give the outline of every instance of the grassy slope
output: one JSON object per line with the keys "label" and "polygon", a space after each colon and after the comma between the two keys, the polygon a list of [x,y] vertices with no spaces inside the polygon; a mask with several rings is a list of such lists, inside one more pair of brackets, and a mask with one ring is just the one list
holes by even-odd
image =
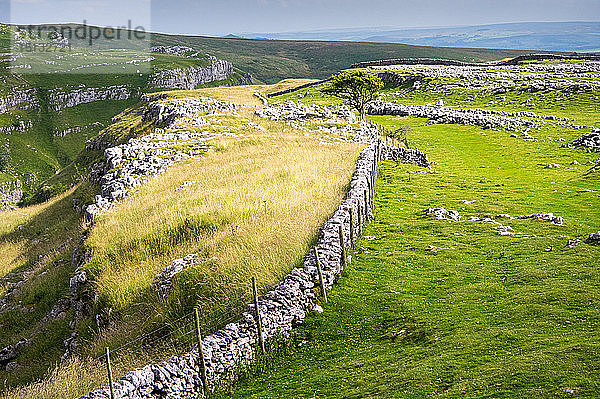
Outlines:
{"label": "grassy slope", "polygon": [[[201,303],[206,313],[216,306],[236,308],[240,303],[248,301],[250,275],[257,275],[261,289],[269,288],[301,260],[322,224],[343,199],[361,144],[321,144],[318,135],[303,135],[279,123],[258,119],[242,109],[240,116],[212,116],[216,131],[234,132],[239,136],[212,140],[218,150],[207,153],[204,158],[182,163],[149,182],[112,212],[98,219],[87,244],[94,256],[86,268],[99,295],[98,311],[111,309],[113,328],[99,333],[92,319],[79,326],[81,355],[98,356],[105,346],[115,347],[139,335],[189,312],[196,303]],[[41,376],[62,351],[62,341],[68,334],[65,320],[51,324],[45,337],[38,337],[19,359],[20,368],[17,373],[0,372],[0,377],[10,385],[21,384]],[[91,384],[102,385],[103,369],[87,365],[85,388],[72,386],[74,376],[81,373],[60,371],[52,382],[32,387],[21,394],[7,393],[8,397],[42,397],[45,388],[50,398],[53,390],[73,397],[85,393]],[[177,277],[173,294],[162,302],[151,288],[152,277],[177,258],[199,251],[201,263]],[[12,238],[19,236],[17,213],[0,214],[0,220],[11,220],[0,242],[0,251],[10,252],[12,259],[28,259],[29,254],[23,252],[28,242],[14,246]],[[12,331],[1,339],[9,343],[21,336],[27,336],[32,328],[12,320],[20,314],[12,311],[1,319]],[[248,94],[240,96],[243,88],[203,89],[202,94],[225,98],[235,95],[239,101],[258,101],[251,94],[256,87],[249,87]],[[68,278],[72,272],[70,265],[60,264],[61,281],[55,281],[57,289],[52,295],[45,294],[44,304],[68,294]],[[123,362],[114,373],[122,373],[149,360],[142,357]],[[42,313],[44,306],[36,306],[36,313],[22,322],[32,326]],[[185,180],[198,182],[184,191],[175,191]],[[250,121],[265,126],[266,132],[246,127]],[[141,113],[136,109],[123,123],[127,126]],[[24,296],[24,306],[32,306],[36,296]],[[38,287],[48,289],[47,280],[41,279],[31,286]],[[15,268],[16,261],[3,266],[3,274]],[[59,202],[64,207],[70,207],[70,195]],[[313,203],[323,204],[316,209],[306,205]],[[54,218],[70,210],[61,208]],[[179,90],[175,95],[182,96],[187,93]]]}
{"label": "grassy slope", "polygon": [[[275,358],[267,373],[246,379],[232,390],[234,398],[339,398],[388,397],[393,398],[452,397],[569,397],[564,388],[574,389],[577,397],[597,397],[600,393],[598,381],[600,344],[596,332],[600,327],[600,275],[595,264],[600,257],[600,248],[586,243],[566,249],[567,239],[583,238],[600,228],[599,176],[583,177],[588,161],[596,159],[597,155],[559,147],[561,143],[545,140],[535,143],[509,138],[509,133],[455,125],[425,125],[422,119],[372,117],[377,122],[393,126],[412,125],[411,143],[425,150],[435,163],[432,174],[415,174],[416,167],[387,163],[381,168],[375,221],[368,226],[357,248],[355,260],[331,294],[323,317],[313,317],[299,331],[295,341],[304,344],[284,357]],[[497,236],[491,225],[473,222],[453,223],[423,217],[422,209],[441,206],[459,211],[465,220],[472,216],[552,212],[565,218],[565,226],[553,226],[547,222],[526,220],[500,221],[536,238],[514,238]],[[600,112],[588,93],[560,102],[536,100],[540,107],[526,109],[573,117],[580,123],[599,123]],[[562,137],[570,141],[582,132],[547,128],[537,132],[538,137]],[[431,100],[423,93],[402,101],[421,103]],[[430,95],[451,105],[461,94],[442,96]],[[561,169],[545,169],[536,163],[561,163]],[[469,107],[487,104],[482,99],[469,103]],[[473,205],[464,205],[461,200],[477,200]],[[568,166],[576,158],[582,166]],[[429,247],[449,248],[434,252]]]}
{"label": "grassy slope", "polygon": [[[447,58],[471,61],[482,61],[499,59],[520,55],[524,51],[475,49],[438,48],[392,44],[335,42],[287,41],[226,39],[158,34],[153,34],[152,45],[183,45],[192,47],[200,53],[196,58],[183,58],[165,54],[154,54],[153,66],[172,69],[193,66],[204,66],[211,63],[205,53],[230,61],[236,66],[235,75],[226,81],[213,83],[206,86],[235,83],[245,72],[249,72],[260,81],[274,82],[287,77],[324,78],[356,62],[384,58],[417,57]],[[75,156],[81,151],[86,140],[100,132],[100,127],[90,127],[80,134],[74,134],[66,138],[52,138],[53,129],[87,125],[94,122],[108,123],[110,116],[118,113],[133,103],[134,99],[130,101],[101,102],[77,107],[73,110],[60,115],[50,112],[20,112],[0,116],[0,126],[7,126],[13,123],[16,114],[35,123],[30,132],[17,136],[0,135],[0,142],[8,142],[12,152],[10,157],[11,169],[5,172],[24,181],[28,204],[63,191],[79,179],[79,173],[73,173]],[[11,87],[24,85],[49,89],[54,88],[99,87],[113,85],[125,85],[152,91],[157,89],[147,86],[148,75],[139,76],[133,72],[141,67],[134,65],[126,65],[131,74],[123,74],[120,64],[112,73],[107,73],[106,67],[86,69],[86,73],[29,75],[10,78],[5,87],[0,87],[0,93],[8,93]],[[132,48],[124,52],[112,52],[106,49],[106,43],[99,40],[85,59],[85,63],[101,63],[107,59],[111,62],[122,62],[129,57],[140,58],[140,48]],[[0,38],[0,48],[8,46],[8,31],[3,29]],[[46,65],[49,71],[61,67],[62,60],[55,65]],[[47,189],[33,192],[42,182],[46,182]],[[80,63],[82,59],[66,57],[69,62]],[[51,178],[59,170],[64,170],[58,178]],[[78,169],[88,166],[79,164]]]}
{"label": "grassy slope", "polygon": [[[83,69],[75,73],[13,74],[4,69],[5,64],[0,62],[0,77],[4,84],[0,85],[0,95],[8,96],[12,90],[39,88],[38,101],[41,105],[41,110],[13,111],[0,115],[0,127],[9,126],[20,120],[33,121],[33,127],[23,134],[0,134],[0,144],[8,143],[10,150],[8,168],[2,168],[7,177],[17,178],[23,182],[26,195],[26,203],[36,202],[61,192],[80,180],[80,172],[73,173],[74,169],[84,170],[89,164],[75,161],[89,138],[97,136],[104,126],[109,125],[112,117],[138,101],[137,92],[162,90],[148,84],[149,77],[145,67],[151,66],[147,63],[114,67],[102,66]],[[66,109],[59,113],[49,110],[47,106],[49,90],[56,89],[67,92],[85,87],[102,88],[116,85],[129,87],[133,94],[130,100],[114,100],[93,102]],[[56,58],[55,63],[44,66],[48,71],[69,69],[74,65],[84,64],[122,62],[146,57],[139,50],[117,51],[86,48],[81,51],[86,56],[74,55],[78,50],[65,54],[58,54],[67,61]],[[153,54],[152,69],[179,69],[193,67],[204,67],[213,63],[209,57],[202,53],[194,57],[186,58],[168,54]],[[63,137],[55,137],[54,133],[68,128],[85,126],[83,131]],[[57,55],[44,53],[29,55],[40,64]],[[235,74],[225,81],[213,84],[235,84],[244,72],[236,68]],[[9,44],[8,30],[3,29],[0,33],[0,48],[6,48]],[[42,182],[46,183],[47,189],[35,191]],[[62,173],[59,177],[53,178],[54,173]],[[103,126],[91,125],[98,122]]]}
{"label": "grassy slope", "polygon": [[263,81],[272,82],[291,77],[313,78],[322,79],[357,62],[394,58],[415,57],[446,58],[467,61],[485,61],[501,59],[527,53],[527,51],[478,49],[438,48],[434,47],[379,43],[342,42],[292,41],[237,39],[232,39],[153,34],[153,43],[164,45],[186,45],[230,61],[235,65]]}
{"label": "grassy slope", "polygon": [[[75,248],[84,229],[80,219],[81,215],[73,210],[73,198],[90,201],[93,191],[88,185],[83,184],[45,203],[0,214],[0,276],[4,277],[10,272],[19,273],[28,272],[30,281],[22,286],[15,298],[28,312],[18,310],[0,314],[0,348],[12,344],[23,338],[28,338],[33,334],[39,334],[26,351],[23,364],[30,366],[19,371],[19,378],[25,381],[38,378],[45,373],[49,365],[61,356],[64,350],[60,342],[69,334],[68,321],[70,314],[64,319],[48,324],[40,323],[41,319],[49,312],[59,299],[68,296],[70,278],[74,272],[71,262],[72,252]],[[6,372],[1,371],[3,381],[10,377]],[[0,292],[4,293],[4,286],[0,286]]]}

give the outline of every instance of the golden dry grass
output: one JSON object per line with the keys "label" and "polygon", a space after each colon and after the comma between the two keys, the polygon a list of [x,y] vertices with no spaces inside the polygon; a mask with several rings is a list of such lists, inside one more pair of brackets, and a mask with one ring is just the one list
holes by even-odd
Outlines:
{"label": "golden dry grass", "polygon": [[[259,92],[265,95],[296,87],[301,85],[318,81],[314,79],[286,79],[272,85],[259,85],[243,86],[223,87],[209,88],[193,90],[177,90],[168,92],[169,97],[176,98],[195,96],[201,96],[214,98],[220,100],[234,103],[239,105],[258,106],[262,105],[260,101],[253,93]],[[165,93],[161,92],[148,95],[151,97]]]}
{"label": "golden dry grass", "polygon": [[73,398],[75,392],[88,392],[96,388],[98,381],[105,377],[100,366],[89,360],[84,362],[75,358],[70,365],[56,368],[52,370],[47,378],[41,381],[33,383],[25,387],[10,389],[4,392],[0,392],[0,399],[42,399]]}
{"label": "golden dry grass", "polygon": [[[324,145],[313,137],[303,137],[282,133],[278,136],[260,135],[244,138],[220,140],[217,151],[208,154],[205,158],[179,165],[142,187],[138,193],[98,220],[88,243],[94,255],[87,269],[95,276],[95,283],[102,302],[118,313],[131,314],[133,308],[146,309],[140,314],[148,320],[149,309],[156,318],[165,320],[170,313],[180,314],[197,300],[206,306],[210,303],[235,302],[237,293],[248,291],[250,276],[256,276],[263,287],[271,286],[296,264],[308,250],[319,228],[342,201],[361,145],[355,144]],[[159,302],[151,287],[153,277],[174,260],[191,253],[200,253],[200,262],[182,277],[173,297],[166,303]],[[141,323],[130,320],[119,329],[118,325],[98,342],[97,350],[109,341],[128,339]],[[174,191],[185,181],[196,182],[185,191]]]}
{"label": "golden dry grass", "polygon": [[[108,383],[105,363],[96,359],[85,359],[73,358],[69,364],[53,368],[45,378],[23,387],[13,388],[0,393],[0,399],[72,399],[88,393]],[[114,375],[119,376],[131,370],[131,365],[136,362],[140,364],[153,362],[152,356],[136,353],[139,358],[134,361],[131,357],[125,356],[115,361],[111,361],[111,367]]]}
{"label": "golden dry grass", "polygon": [[[211,130],[231,132],[235,136],[213,139],[214,149],[201,158],[180,163],[161,175],[150,179],[135,193],[97,220],[87,243],[93,258],[85,267],[98,295],[99,311],[111,310],[113,326],[99,333],[87,323],[80,330],[80,348],[84,357],[97,357],[107,346],[113,348],[186,313],[199,302],[207,313],[223,305],[233,308],[249,300],[250,276],[257,276],[262,292],[272,285],[303,259],[321,226],[344,198],[362,144],[327,142],[316,133],[297,131],[283,124],[253,117],[250,109],[242,109],[239,116],[218,115],[211,117]],[[40,382],[20,389],[7,391],[1,398],[31,398],[76,397],[106,383],[103,365],[84,361],[84,372],[75,367],[58,367]],[[32,218],[43,227],[47,223],[56,223],[63,213],[71,215],[72,191],[48,203],[3,215],[2,233],[14,234],[16,226]],[[177,259],[191,253],[198,253],[200,262],[175,278],[172,295],[166,300],[160,299],[152,287],[153,277]],[[203,95],[248,105],[255,104],[254,87],[241,88],[218,88],[203,90]],[[116,355],[115,377],[119,377],[126,371],[172,353],[164,351],[151,359]],[[16,259],[28,245],[18,242],[0,242],[3,251]],[[199,90],[191,92],[171,92],[174,97],[198,95]],[[187,190],[175,191],[185,181],[195,181]],[[249,122],[262,125],[264,130],[248,127]],[[71,228],[83,228],[69,220]]]}
{"label": "golden dry grass", "polygon": [[73,226],[71,218],[78,219],[71,207],[72,196],[76,189],[76,187],[42,204],[0,213],[0,277],[18,269],[28,263],[52,251],[71,234],[66,234],[65,230],[72,234],[72,229],[78,230],[78,226]]}

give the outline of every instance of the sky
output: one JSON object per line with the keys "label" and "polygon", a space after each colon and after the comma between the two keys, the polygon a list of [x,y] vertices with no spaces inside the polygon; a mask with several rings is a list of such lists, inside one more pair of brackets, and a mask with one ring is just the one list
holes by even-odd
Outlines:
{"label": "sky", "polygon": [[398,1],[384,0],[155,0],[0,0],[0,21],[24,24],[77,22],[105,26],[126,26],[130,19],[135,26],[143,26],[148,30],[159,32],[219,36],[231,33],[256,32],[283,32],[343,28],[374,27],[381,26],[397,28],[424,27],[442,27],[512,22],[553,21],[600,21],[600,0],[404,0]]}

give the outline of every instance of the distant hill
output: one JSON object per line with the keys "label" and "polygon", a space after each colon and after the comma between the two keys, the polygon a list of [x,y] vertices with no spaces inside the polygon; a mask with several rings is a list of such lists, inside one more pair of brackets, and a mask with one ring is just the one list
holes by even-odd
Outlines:
{"label": "distant hill", "polygon": [[[160,34],[152,34],[150,42],[125,40],[122,44],[127,48],[116,47],[109,39],[99,37],[90,48],[87,39],[70,38],[69,42],[75,50],[66,54],[56,53],[46,54],[30,53],[27,61],[19,54],[12,58],[11,40],[15,37],[17,27],[0,24],[0,82],[0,182],[18,180],[22,183],[26,203],[41,201],[71,186],[79,178],[80,170],[90,165],[94,158],[79,156],[86,142],[109,124],[114,115],[137,102],[144,92],[182,87],[192,81],[192,76],[213,76],[206,85],[230,85],[251,83],[247,72],[253,76],[253,82],[275,82],[287,78],[325,78],[355,63],[383,59],[414,57],[441,58],[473,62],[495,60],[522,55],[524,51],[432,47],[397,44],[334,41],[294,41],[243,39],[234,37],[222,38]],[[81,25],[64,25],[65,31],[78,29]],[[27,73],[31,64],[35,67],[36,73]],[[23,40],[33,41],[38,39],[25,35]]]}
{"label": "distant hill", "polygon": [[197,51],[207,53],[231,62],[237,67],[252,74],[255,78],[263,82],[272,83],[285,78],[325,78],[355,63],[383,59],[420,57],[427,58],[440,58],[474,62],[481,62],[515,57],[532,51],[471,48],[460,48],[421,46],[391,43],[333,41],[241,39],[237,38],[216,38],[201,36],[193,36],[158,34],[153,34],[152,41],[154,45],[173,46],[180,45],[192,47]]}
{"label": "distant hill", "polygon": [[433,46],[483,48],[505,48],[527,50],[533,50],[591,52],[600,51],[600,22],[527,22],[441,28],[425,28],[403,29],[380,28],[344,29],[280,33],[256,33],[241,35],[250,38],[258,37],[282,40],[332,40],[398,43]]}

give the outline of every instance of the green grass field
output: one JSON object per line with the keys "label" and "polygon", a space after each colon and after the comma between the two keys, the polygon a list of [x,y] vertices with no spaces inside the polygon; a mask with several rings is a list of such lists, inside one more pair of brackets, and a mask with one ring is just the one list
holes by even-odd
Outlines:
{"label": "green grass field", "polygon": [[[506,398],[599,397],[600,343],[597,333],[600,328],[600,273],[597,267],[600,247],[584,242],[589,234],[600,230],[600,177],[596,174],[583,176],[598,154],[563,148],[554,139],[574,140],[582,132],[549,126],[537,130],[540,142],[529,142],[509,137],[510,132],[455,125],[427,125],[425,118],[370,117],[374,121],[388,127],[410,125],[413,129],[408,138],[411,145],[425,151],[434,164],[428,174],[416,167],[388,162],[382,165],[377,186],[375,220],[369,224],[356,248],[355,258],[329,296],[324,313],[310,318],[294,335],[292,349],[269,360],[265,372],[248,374],[223,397],[241,398]],[[576,123],[600,124],[600,111],[593,99],[598,93],[579,94],[565,101],[539,101],[539,108],[529,110],[574,118]],[[446,104],[457,105],[464,93],[443,95],[424,92],[402,98],[403,103],[425,103],[442,98]],[[541,220],[496,218],[498,214],[522,215],[549,211],[566,219],[562,227]],[[434,206],[460,211],[463,222],[454,223],[425,216],[421,211]],[[491,224],[465,221],[472,217],[490,217],[522,234],[514,237],[499,236]],[[318,104],[329,101],[312,88],[301,101]],[[560,163],[560,169],[547,169],[539,164]],[[469,103],[468,107],[485,106],[483,99]],[[569,249],[567,240],[581,239],[579,244]],[[569,165],[575,159],[582,165]]]}
{"label": "green grass field", "polygon": [[[580,397],[598,397],[600,296],[599,272],[595,269],[600,249],[583,242],[572,248],[565,247],[568,239],[582,239],[600,229],[599,175],[582,176],[598,155],[561,147],[557,139],[574,140],[582,132],[552,124],[532,131],[538,143],[510,137],[508,132],[453,125],[431,125],[419,118],[371,117],[372,121],[389,127],[412,126],[408,142],[427,153],[433,164],[431,173],[391,162],[383,163],[377,188],[376,219],[365,230],[350,265],[333,291],[322,315],[309,318],[294,334],[285,356],[271,358],[266,373],[249,373],[225,395],[260,398],[465,397],[569,397],[569,389]],[[22,177],[28,192],[23,205],[52,200],[0,214],[0,277],[10,272],[33,272],[17,296],[24,309],[0,314],[0,348],[27,336],[36,336],[20,357],[18,373],[0,372],[4,388],[40,381],[21,390],[5,389],[2,398],[76,397],[105,382],[102,366],[85,358],[100,355],[106,345],[113,348],[189,312],[198,301],[210,309],[220,302],[232,308],[249,300],[248,278],[258,272],[263,292],[303,259],[321,225],[342,200],[361,144],[321,143],[319,133],[306,134],[279,123],[258,119],[248,107],[235,116],[211,116],[213,134],[225,131],[240,135],[211,141],[216,150],[197,160],[181,163],[141,188],[118,207],[98,219],[87,244],[92,260],[85,266],[95,295],[94,312],[110,314],[111,328],[99,329],[91,317],[77,327],[85,373],[53,366],[64,351],[63,340],[71,334],[67,317],[48,324],[40,322],[59,299],[68,297],[72,252],[86,226],[72,207],[74,197],[88,204],[98,189],[85,182],[88,167],[102,156],[101,150],[81,151],[88,138],[118,143],[147,132],[154,127],[140,121],[144,105],[135,96],[125,101],[106,101],[76,106],[59,113],[47,111],[48,89],[123,84],[149,91],[147,74],[3,75],[2,96],[18,85],[39,88],[41,111],[17,111],[0,116],[0,126],[9,126],[20,118],[34,120],[34,127],[24,135],[0,135],[0,144],[10,143],[9,168],[0,171],[0,182]],[[261,81],[272,82],[288,77],[323,78],[355,62],[382,58],[437,57],[479,62],[519,55],[516,51],[456,49],[365,43],[269,41],[154,35],[154,45],[186,45],[236,64],[236,77],[248,71]],[[428,80],[422,90],[402,94],[400,88],[385,88],[383,97],[409,104],[432,103],[442,98],[447,106],[532,111],[573,118],[575,123],[600,126],[598,91],[561,98],[553,93],[537,95],[512,92],[492,97],[479,90],[432,93],[444,80]],[[500,237],[490,224],[475,222],[448,223],[423,216],[423,208],[442,207],[459,211],[465,220],[472,216],[553,212],[566,220],[562,227],[544,221],[497,219],[523,235]],[[288,79],[270,87],[265,85],[172,92],[174,97],[209,96],[250,106],[260,105],[253,91],[273,92],[301,83]],[[175,279],[174,294],[161,302],[151,287],[153,276],[177,258],[193,252],[201,253],[201,262]],[[336,101],[322,96],[317,87],[281,96],[273,101],[299,100],[307,104],[328,104]],[[206,59],[182,60],[159,54],[156,64],[168,68],[206,65]],[[56,138],[52,132],[95,122],[109,127],[89,127],[76,134]],[[117,376],[150,360],[123,358],[115,369]],[[182,193],[176,190],[184,181],[195,181],[193,187]],[[546,163],[559,163],[561,168],[545,169]],[[127,108],[113,125],[110,118]],[[300,215],[301,226],[288,215]],[[266,130],[250,128],[256,122]],[[320,203],[318,210],[305,205]],[[525,103],[534,97],[534,108]]]}

